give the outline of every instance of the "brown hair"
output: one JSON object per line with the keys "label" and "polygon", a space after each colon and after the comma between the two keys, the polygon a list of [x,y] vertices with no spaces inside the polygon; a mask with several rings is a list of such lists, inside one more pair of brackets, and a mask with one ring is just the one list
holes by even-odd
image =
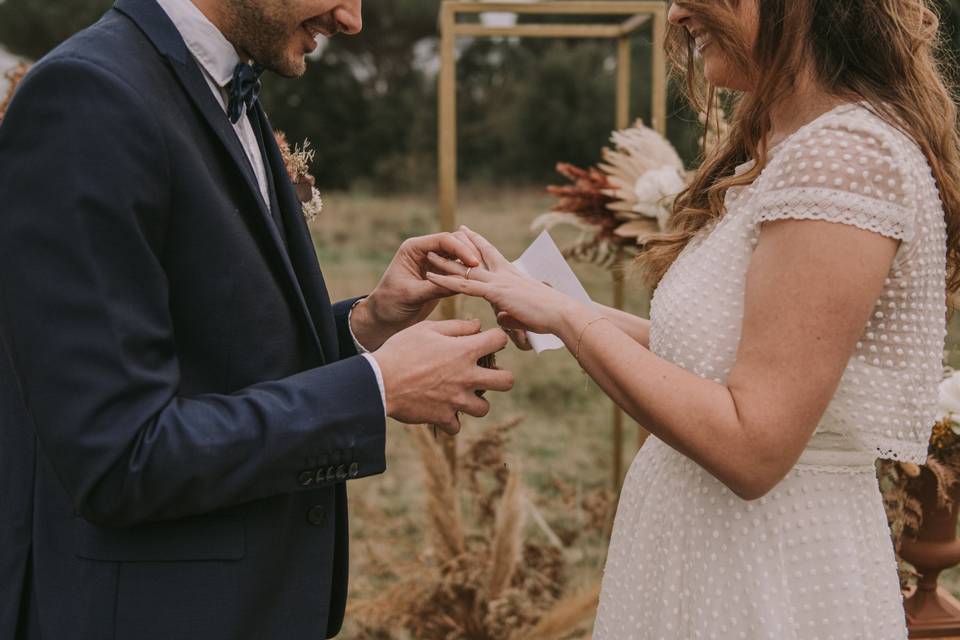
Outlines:
{"label": "brown hair", "polygon": [[[917,142],[930,164],[945,211],[947,230],[947,292],[960,291],[960,138],[957,131],[957,109],[951,93],[939,30],[939,18],[925,0],[758,0],[759,32],[752,53],[748,50],[734,11],[738,0],[676,0],[692,13],[736,67],[748,73],[756,89],[736,97],[729,135],[713,147],[688,186],[675,201],[670,231],[649,241],[639,261],[651,286],[659,281],[693,235],[711,221],[724,215],[723,198],[729,188],[754,182],[767,161],[766,134],[770,127],[770,105],[789,93],[805,62],[811,60],[815,80],[831,95],[852,101],[866,101],[878,115],[895,124]],[[717,99],[713,87],[708,87],[694,58],[692,40],[684,28],[670,25],[667,48],[675,69],[686,77],[688,96],[701,113]],[[734,167],[751,159],[757,160],[753,169],[734,177]]]}

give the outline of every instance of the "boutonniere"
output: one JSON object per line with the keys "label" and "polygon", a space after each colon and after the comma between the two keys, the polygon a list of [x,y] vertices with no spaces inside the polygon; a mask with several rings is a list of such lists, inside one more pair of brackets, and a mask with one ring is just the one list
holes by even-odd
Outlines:
{"label": "boutonniere", "polygon": [[28,64],[22,62],[5,73],[3,77],[7,84],[7,91],[5,97],[0,102],[0,121],[1,123],[11,102],[14,94],[20,83],[23,80],[30,68]]}
{"label": "boutonniere", "polygon": [[315,157],[315,150],[311,148],[310,140],[305,139],[302,145],[296,145],[291,149],[284,133],[276,130],[275,137],[278,145],[289,177],[295,188],[298,198],[301,202],[303,214],[307,222],[311,222],[319,216],[323,208],[323,202],[320,193],[316,187],[316,180],[311,174],[309,168]]}

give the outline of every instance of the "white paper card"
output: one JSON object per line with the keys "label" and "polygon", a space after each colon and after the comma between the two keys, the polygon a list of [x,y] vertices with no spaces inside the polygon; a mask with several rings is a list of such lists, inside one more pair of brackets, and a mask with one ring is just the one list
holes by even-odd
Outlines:
{"label": "white paper card", "polygon": [[[552,287],[588,305],[593,304],[587,292],[570,267],[547,231],[543,231],[536,239],[513,264],[521,271],[531,277],[546,283]],[[528,333],[529,342],[538,355],[542,351],[565,348],[563,343],[557,336]]]}

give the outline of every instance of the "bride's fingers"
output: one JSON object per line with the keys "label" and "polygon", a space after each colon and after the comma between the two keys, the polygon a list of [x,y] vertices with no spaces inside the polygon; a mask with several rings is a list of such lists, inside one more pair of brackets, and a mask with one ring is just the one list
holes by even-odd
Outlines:
{"label": "bride's fingers", "polygon": [[510,265],[510,263],[495,246],[479,234],[473,231],[463,224],[460,228],[469,238],[474,246],[479,250],[484,261],[492,270],[498,267]]}
{"label": "bride's fingers", "polygon": [[527,327],[518,321],[506,312],[499,312],[497,315],[497,321],[500,326],[506,329],[526,331]]}
{"label": "bride's fingers", "polygon": [[431,282],[451,291],[475,297],[481,297],[489,299],[488,297],[491,293],[491,287],[489,284],[472,279],[468,280],[461,277],[437,274],[429,271],[426,276]]}
{"label": "bride's fingers", "polygon": [[497,313],[497,320],[498,324],[507,334],[513,343],[522,351],[528,351],[532,349],[527,332],[527,327],[515,319],[506,312],[501,311]]}
{"label": "bride's fingers", "polygon": [[526,331],[521,330],[505,329],[508,336],[517,348],[523,351],[529,351],[533,349],[532,345],[531,345]]}
{"label": "bride's fingers", "polygon": [[468,267],[461,263],[451,260],[432,252],[427,254],[427,259],[431,266],[437,269],[440,275],[452,275],[488,283],[490,279],[490,273],[485,269],[481,267]]}

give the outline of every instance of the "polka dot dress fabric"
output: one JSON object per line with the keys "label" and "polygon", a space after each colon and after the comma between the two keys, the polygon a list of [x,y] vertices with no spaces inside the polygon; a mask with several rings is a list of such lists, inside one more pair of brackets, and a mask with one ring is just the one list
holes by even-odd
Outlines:
{"label": "polka dot dress fabric", "polygon": [[[693,239],[663,279],[651,303],[651,351],[703,378],[724,383],[734,363],[741,330],[746,272],[763,223],[781,219],[820,220],[850,225],[901,241],[885,285],[828,408],[796,466],[771,492],[757,501],[744,501],[695,463],[652,436],[636,457],[626,477],[613,531],[594,634],[595,639],[733,638],[792,640],[907,638],[893,550],[872,462],[879,456],[922,463],[935,415],[945,336],[946,237],[943,208],[927,161],[915,143],[862,105],[843,105],[810,123],[772,149],[767,165],[753,184],[728,191],[724,216]],[[738,174],[749,170],[749,163],[736,168]]]}

